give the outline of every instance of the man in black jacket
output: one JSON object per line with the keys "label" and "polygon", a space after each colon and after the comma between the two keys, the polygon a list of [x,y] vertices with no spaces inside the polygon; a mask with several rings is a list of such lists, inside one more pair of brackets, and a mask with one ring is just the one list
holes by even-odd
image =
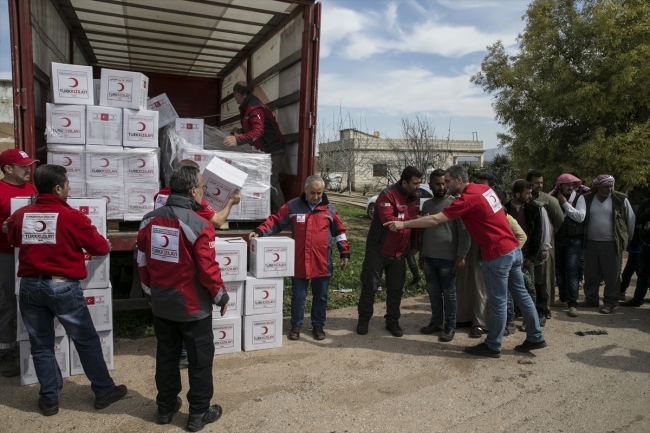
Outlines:
{"label": "man in black jacket", "polygon": [[633,298],[618,305],[625,306],[638,307],[643,305],[645,297],[648,291],[648,287],[650,283],[650,198],[643,201],[637,210],[636,215],[636,224],[639,228],[639,233],[641,241],[640,250],[638,257],[637,272],[637,282]]}

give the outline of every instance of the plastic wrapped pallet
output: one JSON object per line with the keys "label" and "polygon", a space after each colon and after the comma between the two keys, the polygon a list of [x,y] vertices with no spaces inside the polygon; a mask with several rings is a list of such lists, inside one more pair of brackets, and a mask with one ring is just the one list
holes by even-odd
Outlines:
{"label": "plastic wrapped pallet", "polygon": [[90,182],[86,182],[86,193],[89,198],[104,199],[106,202],[106,215],[108,219],[123,219],[124,215],[124,183],[110,182],[108,180],[100,181]]}
{"label": "plastic wrapped pallet", "polygon": [[134,182],[159,183],[159,149],[143,148],[124,148],[124,179],[125,185]]}
{"label": "plastic wrapped pallet", "polygon": [[182,118],[177,118],[175,121],[175,130],[177,134],[184,138],[188,142],[201,148],[203,148],[204,119]]}
{"label": "plastic wrapped pallet", "polygon": [[86,149],[86,182],[100,182],[123,183],[124,179],[123,172],[123,162],[124,156],[122,147],[108,146],[88,146]]}
{"label": "plastic wrapped pallet", "polygon": [[89,106],[86,111],[86,145],[92,145],[115,146],[122,146],[122,139],[123,129],[122,125],[123,109],[111,107]]}

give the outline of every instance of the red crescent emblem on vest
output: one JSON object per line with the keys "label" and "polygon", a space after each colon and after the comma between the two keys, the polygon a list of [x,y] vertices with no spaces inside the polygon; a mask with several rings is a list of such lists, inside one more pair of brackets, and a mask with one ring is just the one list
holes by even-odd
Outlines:
{"label": "red crescent emblem on vest", "polygon": [[160,246],[164,248],[167,247],[169,243],[169,239],[166,235],[162,235],[162,239],[163,238],[165,239],[165,243]]}
{"label": "red crescent emblem on vest", "polygon": [[39,233],[44,231],[46,228],[46,224],[44,221],[40,220],[34,223],[34,230]]}

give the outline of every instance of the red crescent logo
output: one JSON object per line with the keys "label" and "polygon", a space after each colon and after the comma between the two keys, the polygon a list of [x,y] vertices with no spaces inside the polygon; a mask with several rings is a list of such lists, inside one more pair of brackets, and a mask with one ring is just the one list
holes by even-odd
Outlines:
{"label": "red crescent logo", "polygon": [[143,204],[146,202],[147,198],[143,195],[139,195],[138,197],[141,197],[141,201],[138,203]]}
{"label": "red crescent logo", "polygon": [[216,190],[215,196],[216,195],[220,195],[221,192],[219,188],[215,188]]}
{"label": "red crescent logo", "polygon": [[273,261],[276,262],[280,260],[280,255],[276,253],[272,254],[276,257]]}
{"label": "red crescent logo", "polygon": [[169,242],[169,238],[165,235],[161,235],[163,236],[161,237],[165,239],[165,243],[162,245],[160,246],[164,248],[168,246]]}
{"label": "red crescent logo", "polygon": [[262,293],[265,295],[261,298],[266,299],[268,298],[270,294],[269,295],[269,291],[265,290]]}
{"label": "red crescent logo", "polygon": [[120,87],[118,87],[118,91],[123,91],[124,89],[124,85],[122,83],[118,83],[116,84]]}
{"label": "red crescent logo", "polygon": [[64,117],[63,116],[62,121],[64,120],[68,122],[66,123],[62,123],[62,126],[65,127],[69,127],[71,124],[71,120],[69,118],[65,117]]}
{"label": "red crescent logo", "polygon": [[73,163],[72,162],[71,158],[67,157],[63,157],[63,160],[67,160],[67,162],[62,165],[64,166],[69,166]]}
{"label": "red crescent logo", "polygon": [[110,197],[106,196],[102,196],[102,198],[106,199],[108,205],[111,201]]}
{"label": "red crescent logo", "polygon": [[495,196],[490,196],[494,203],[495,202],[497,201],[497,200]]}
{"label": "red crescent logo", "polygon": [[140,129],[137,130],[139,131],[143,131],[147,128],[146,127],[145,123],[141,122],[138,122],[138,124],[142,125],[142,128]]}
{"label": "red crescent logo", "polygon": [[224,266],[226,266],[230,265],[231,261],[232,261],[231,258],[226,256],[226,257],[223,258],[228,261],[227,262],[227,263],[224,264]]}
{"label": "red crescent logo", "polygon": [[34,223],[34,230],[39,233],[44,231],[46,228],[46,224],[44,221],[40,220]]}
{"label": "red crescent logo", "polygon": [[219,331],[219,339],[224,339],[226,337],[226,333],[223,331]]}
{"label": "red crescent logo", "polygon": [[108,167],[110,163],[110,161],[106,158],[102,158],[100,159],[106,162],[105,165],[101,165],[101,167]]}
{"label": "red crescent logo", "polygon": [[262,329],[264,329],[264,332],[261,333],[264,335],[266,335],[268,332],[268,327],[264,326],[262,326]]}
{"label": "red crescent logo", "polygon": [[69,78],[69,80],[72,80],[74,84],[69,87],[74,88],[78,86],[78,80],[74,78]]}
{"label": "red crescent logo", "polygon": [[147,162],[143,159],[138,159],[138,161],[141,161],[141,165],[138,165],[139,168],[141,168],[145,167],[146,163]]}

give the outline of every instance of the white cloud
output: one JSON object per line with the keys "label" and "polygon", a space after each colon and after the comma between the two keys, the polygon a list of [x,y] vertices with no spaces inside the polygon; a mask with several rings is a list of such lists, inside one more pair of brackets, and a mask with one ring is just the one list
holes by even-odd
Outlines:
{"label": "white cloud", "polygon": [[12,72],[10,71],[0,71],[0,80],[12,80]]}
{"label": "white cloud", "polygon": [[372,79],[365,77],[353,77],[337,74],[321,74],[319,81],[319,106],[342,106],[347,108],[372,110],[393,116],[401,116],[408,113],[419,112],[431,113],[438,116],[456,117],[467,116],[494,118],[489,97],[478,87],[469,82],[470,74],[466,73],[450,77],[436,75],[422,68],[414,67],[413,68],[379,72],[373,75]]}
{"label": "white cloud", "polygon": [[329,57],[332,47],[332,45],[350,35],[358,32],[366,25],[368,20],[364,15],[352,10],[338,7],[324,7],[321,22],[321,37],[320,56],[324,58]]}

